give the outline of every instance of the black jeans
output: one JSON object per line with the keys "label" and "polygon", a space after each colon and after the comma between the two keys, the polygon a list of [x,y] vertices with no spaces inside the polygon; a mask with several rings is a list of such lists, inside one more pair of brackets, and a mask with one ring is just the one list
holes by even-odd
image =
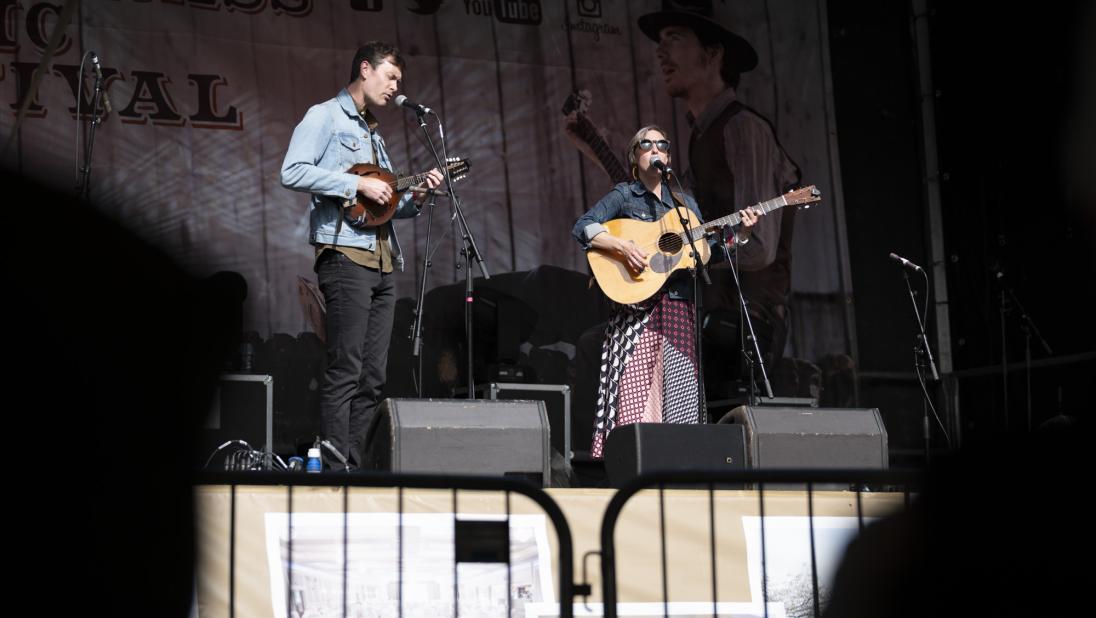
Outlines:
{"label": "black jeans", "polygon": [[[324,435],[355,468],[363,468],[366,433],[376,412],[386,379],[386,366],[393,322],[394,288],[391,276],[359,265],[337,251],[327,250],[319,256],[316,267],[320,288],[326,302],[326,336],[327,350],[324,377],[320,398]],[[324,460],[330,468],[341,469],[341,464],[325,451]]]}

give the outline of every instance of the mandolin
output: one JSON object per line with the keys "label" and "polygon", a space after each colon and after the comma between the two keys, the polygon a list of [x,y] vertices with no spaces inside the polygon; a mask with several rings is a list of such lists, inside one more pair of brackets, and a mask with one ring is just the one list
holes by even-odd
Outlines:
{"label": "mandolin", "polygon": [[[375,202],[360,194],[344,210],[344,217],[351,226],[357,228],[366,228],[379,226],[390,220],[395,213],[403,193],[411,187],[422,184],[427,176],[427,172],[409,176],[398,177],[393,172],[371,163],[363,163],[352,166],[347,172],[361,176],[379,178],[393,188],[392,196],[386,204]],[[453,181],[461,179],[467,175],[470,165],[468,159],[454,158],[447,159],[446,166]]]}

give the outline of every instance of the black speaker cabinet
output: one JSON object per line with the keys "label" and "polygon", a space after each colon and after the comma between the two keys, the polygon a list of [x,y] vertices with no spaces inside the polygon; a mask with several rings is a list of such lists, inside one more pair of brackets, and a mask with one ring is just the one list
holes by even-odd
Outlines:
{"label": "black speaker cabinet", "polygon": [[210,458],[220,445],[231,440],[243,440],[253,448],[264,452],[264,466],[269,469],[273,445],[273,379],[271,375],[248,374],[222,374],[219,378],[218,386],[198,439],[195,463],[199,468],[209,461],[210,467],[219,468],[224,465],[224,457],[230,450],[222,451],[221,456]]}
{"label": "black speaker cabinet", "polygon": [[549,427],[544,401],[441,399],[390,399],[381,402],[369,436],[368,456],[376,469],[408,473],[465,474],[497,476],[512,475],[532,479],[546,487],[549,482]]}
{"label": "black speaker cabinet", "polygon": [[719,470],[743,470],[746,466],[743,426],[737,425],[636,423],[616,427],[607,436],[604,448],[604,463],[610,485],[620,487],[639,474],[658,471]]}
{"label": "black speaker cabinet", "polygon": [[720,424],[735,424],[745,427],[747,461],[750,467],[760,469],[787,468],[810,469],[826,468],[847,469],[884,469],[888,467],[888,450],[887,433],[877,409],[752,406],[739,406],[720,419]]}

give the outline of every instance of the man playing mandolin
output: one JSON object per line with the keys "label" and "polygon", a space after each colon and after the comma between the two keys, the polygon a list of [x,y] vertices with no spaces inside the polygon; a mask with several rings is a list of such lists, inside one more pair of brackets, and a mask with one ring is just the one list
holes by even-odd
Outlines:
{"label": "man playing mandolin", "polygon": [[[600,460],[606,435],[616,426],[638,422],[699,423],[697,359],[695,343],[696,314],[691,280],[686,270],[675,271],[652,297],[632,304],[614,304],[603,342],[594,432],[591,456]],[[626,265],[633,278],[642,278],[644,273],[652,269],[651,257],[660,253],[655,248],[614,235],[605,224],[613,220],[628,219],[648,222],[673,221],[675,204],[688,208],[692,217],[699,217],[700,211],[692,196],[671,192],[653,161],[670,165],[669,143],[664,132],[655,125],[640,128],[629,144],[628,157],[634,181],[619,183],[575,224],[572,234],[586,250],[600,252]],[[743,209],[740,233],[746,237],[759,217],[750,209]],[[708,247],[706,238],[694,240],[702,254]]]}
{"label": "man playing mandolin", "polygon": [[[315,268],[326,305],[326,362],[320,402],[325,436],[355,469],[363,465],[365,433],[376,410],[386,378],[387,355],[391,334],[395,294],[391,274],[394,267],[403,268],[400,246],[390,222],[368,228],[349,214],[358,200],[379,208],[394,204],[393,218],[415,217],[422,207],[412,199],[410,191],[399,197],[398,187],[374,175],[358,175],[349,168],[366,163],[391,170],[391,163],[371,109],[385,106],[394,96],[400,84],[404,62],[395,46],[375,40],[358,49],[353,59],[348,86],[326,102],[311,107],[293,133],[281,172],[283,187],[311,193],[309,242],[316,248]],[[442,181],[442,174],[435,168],[422,175],[425,186],[435,189]]]}

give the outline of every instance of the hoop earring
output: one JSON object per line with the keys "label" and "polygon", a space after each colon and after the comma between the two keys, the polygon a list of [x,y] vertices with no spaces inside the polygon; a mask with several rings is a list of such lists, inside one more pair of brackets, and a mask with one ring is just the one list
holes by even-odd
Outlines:
{"label": "hoop earring", "polygon": [[631,173],[633,180],[638,180],[638,166],[636,165],[632,165],[631,169]]}

